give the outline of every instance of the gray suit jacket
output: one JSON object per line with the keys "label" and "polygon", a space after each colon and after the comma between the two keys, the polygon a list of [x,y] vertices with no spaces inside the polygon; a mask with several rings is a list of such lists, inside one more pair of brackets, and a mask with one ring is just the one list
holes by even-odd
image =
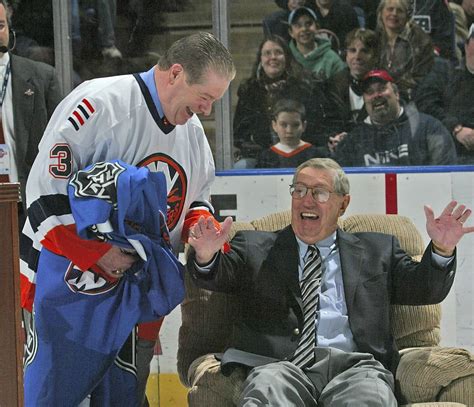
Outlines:
{"label": "gray suit jacket", "polygon": [[[194,253],[191,252],[187,267],[197,285],[203,288],[237,294],[244,297],[242,315],[235,323],[233,347],[249,353],[224,354],[224,361],[253,367],[263,362],[257,355],[284,360],[290,358],[296,349],[300,333],[303,327],[303,315],[298,273],[298,250],[295,236],[290,226],[277,233],[252,231],[238,232],[231,243],[232,251],[219,257],[209,274],[203,274],[194,268]],[[455,261],[451,262],[448,269],[441,269],[433,265],[431,259],[431,244],[426,250],[421,263],[415,263],[400,247],[397,239],[393,236],[376,233],[361,233],[351,234],[338,230],[337,235],[350,326],[359,352],[370,353],[388,369],[395,373],[399,358],[398,352],[390,327],[390,304],[407,304],[416,305],[438,303],[446,297],[454,280]]]}
{"label": "gray suit jacket", "polygon": [[15,158],[21,190],[23,205],[26,203],[25,196],[26,181],[30,170],[38,151],[38,145],[48,122],[55,108],[62,98],[60,87],[53,68],[46,64],[10,54],[11,63],[12,96],[14,124],[14,135],[16,146],[16,154]]}

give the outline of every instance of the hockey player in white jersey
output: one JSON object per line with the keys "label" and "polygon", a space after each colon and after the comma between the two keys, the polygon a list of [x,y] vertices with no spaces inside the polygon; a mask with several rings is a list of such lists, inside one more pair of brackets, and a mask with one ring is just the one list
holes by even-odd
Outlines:
{"label": "hockey player in white jersey", "polygon": [[[27,184],[28,218],[23,232],[31,247],[28,253],[24,252],[21,259],[22,306],[30,311],[33,306],[37,266],[42,247],[67,258],[82,271],[91,270],[108,279],[118,279],[135,262],[137,258],[107,243],[82,239],[77,236],[67,194],[68,181],[75,173],[93,163],[118,159],[135,166],[147,166],[150,170],[163,172],[167,178],[168,204],[167,222],[172,246],[177,249],[181,239],[187,241],[189,229],[201,215],[212,216],[212,207],[208,200],[215,170],[212,153],[197,114],[209,115],[214,102],[222,97],[235,75],[235,68],[228,50],[211,34],[198,32],[175,42],[152,69],[144,73],[96,79],[81,84],[58,106],[45,132]],[[157,325],[142,331],[141,349],[148,348],[145,358],[145,373],[138,381],[140,398],[144,396],[147,371],[157,333]],[[38,400],[31,405],[53,405],[40,396],[44,389],[37,388]],[[123,406],[141,405],[142,400],[123,400]],[[34,360],[36,349],[33,345],[29,348],[28,361]],[[100,383],[92,394],[92,403],[96,392],[100,388]],[[73,371],[70,380],[75,381]],[[27,369],[33,368],[34,364],[30,364]]]}

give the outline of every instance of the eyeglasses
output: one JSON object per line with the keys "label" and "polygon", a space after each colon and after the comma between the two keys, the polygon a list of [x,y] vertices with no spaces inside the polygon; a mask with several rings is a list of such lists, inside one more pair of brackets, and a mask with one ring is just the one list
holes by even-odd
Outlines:
{"label": "eyeglasses", "polygon": [[331,194],[339,194],[339,193],[326,190],[326,189],[318,187],[314,187],[312,188],[302,184],[291,184],[289,190],[291,196],[295,199],[303,199],[307,194],[310,190],[312,195],[313,199],[320,203],[326,203],[329,199]]}
{"label": "eyeglasses", "polygon": [[261,55],[264,57],[269,57],[267,58],[274,57],[284,56],[284,53],[282,49],[271,49],[273,50],[268,50],[262,51]]}

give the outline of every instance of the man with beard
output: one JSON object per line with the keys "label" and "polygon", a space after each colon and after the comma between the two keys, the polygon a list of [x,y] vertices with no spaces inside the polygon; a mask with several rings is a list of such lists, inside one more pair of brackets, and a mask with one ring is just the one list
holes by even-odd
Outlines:
{"label": "man with beard", "polygon": [[392,78],[386,70],[372,70],[366,75],[362,86],[364,101],[368,116],[364,122],[354,128],[337,147],[335,157],[341,166],[395,166],[418,165],[447,165],[456,163],[456,156],[455,147],[451,136],[442,123],[433,117],[419,112],[413,104],[401,105],[398,89]]}

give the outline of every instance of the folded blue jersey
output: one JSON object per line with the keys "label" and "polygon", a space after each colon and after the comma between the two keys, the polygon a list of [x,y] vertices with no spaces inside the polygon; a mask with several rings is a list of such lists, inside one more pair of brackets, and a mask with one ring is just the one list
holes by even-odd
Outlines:
{"label": "folded blue jersey", "polygon": [[[117,362],[117,355],[137,323],[154,320],[167,314],[184,299],[183,269],[171,250],[166,224],[167,194],[165,176],[161,173],[152,173],[146,168],[137,168],[118,161],[95,164],[76,174],[69,186],[69,200],[79,236],[93,240],[99,238],[124,248],[137,251],[141,258],[120,280],[110,282],[91,270],[81,271],[66,258],[57,255],[43,248],[39,259],[34,309],[35,335],[33,353],[26,358],[25,384],[25,406],[75,406],[90,394],[93,405],[137,405],[133,360]],[[112,392],[104,392],[103,381],[108,389],[112,380]],[[121,369],[124,375],[116,372]]]}

